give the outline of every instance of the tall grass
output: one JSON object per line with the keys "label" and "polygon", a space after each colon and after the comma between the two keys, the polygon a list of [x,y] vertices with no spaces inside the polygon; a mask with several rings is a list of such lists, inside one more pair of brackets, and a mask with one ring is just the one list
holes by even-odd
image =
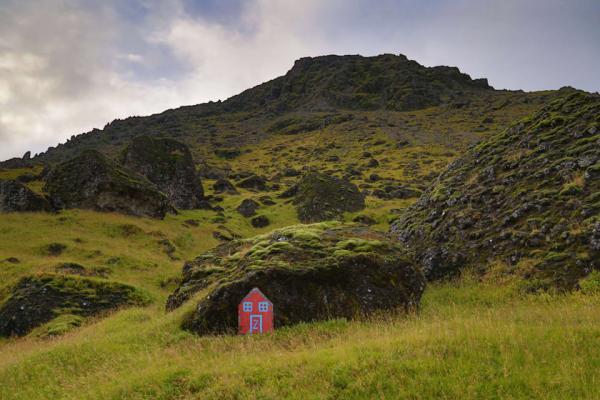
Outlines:
{"label": "tall grass", "polygon": [[0,399],[42,399],[46,398],[85,399],[183,399],[290,398],[303,399],[344,398],[423,398],[462,399],[501,398],[595,399],[600,391],[600,296],[580,294],[523,296],[506,286],[477,283],[465,278],[461,283],[432,285],[426,290],[421,310],[413,315],[380,317],[370,321],[332,321],[302,325],[278,330],[272,335],[252,337],[198,337],[178,329],[180,318],[193,304],[171,314],[165,314],[160,306],[125,310],[56,339],[42,341],[32,338],[3,342],[0,346]]}

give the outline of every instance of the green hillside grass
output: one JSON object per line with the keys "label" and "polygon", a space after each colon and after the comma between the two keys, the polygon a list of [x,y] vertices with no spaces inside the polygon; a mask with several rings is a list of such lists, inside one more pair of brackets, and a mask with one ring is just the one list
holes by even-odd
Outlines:
{"label": "green hillside grass", "polygon": [[[106,267],[109,280],[132,284],[150,294],[152,302],[148,307],[124,309],[105,318],[72,321],[61,316],[22,339],[0,339],[0,399],[164,398],[400,398],[593,398],[600,387],[599,357],[600,335],[600,284],[592,279],[587,285],[587,293],[523,295],[512,281],[499,283],[492,279],[479,283],[465,276],[459,283],[431,284],[426,290],[420,312],[409,316],[383,316],[372,321],[335,321],[299,325],[262,337],[198,337],[180,329],[181,318],[197,303],[193,299],[174,313],[165,314],[164,303],[180,276],[182,260],[192,258],[218,243],[211,233],[218,226],[211,211],[190,211],[161,221],[77,210],[55,214],[4,214],[0,223],[0,260],[16,256],[21,263],[1,262],[0,275],[4,289],[24,274],[50,272],[63,262],[78,262],[87,268]],[[270,215],[276,222],[273,227],[289,225],[296,219],[290,205],[277,205]],[[243,217],[229,212],[226,225],[245,237],[256,232]],[[46,248],[51,243],[66,244],[63,254],[49,255]],[[175,246],[174,261],[158,242],[166,239]],[[199,227],[187,227],[186,219],[199,220]],[[63,336],[45,337],[47,332],[66,332]],[[238,200],[228,199],[232,207]]]}
{"label": "green hillside grass", "polygon": [[0,399],[81,399],[94,398],[133,399],[160,399],[315,398],[445,398],[449,399],[512,398],[594,399],[600,390],[600,359],[599,294],[520,296],[508,286],[477,283],[466,277],[460,282],[432,285],[427,290],[419,314],[352,322],[340,320],[296,326],[258,337],[198,337],[180,330],[178,322],[186,309],[165,315],[160,300],[150,307],[125,310],[55,339],[45,340],[33,338],[0,342]]}

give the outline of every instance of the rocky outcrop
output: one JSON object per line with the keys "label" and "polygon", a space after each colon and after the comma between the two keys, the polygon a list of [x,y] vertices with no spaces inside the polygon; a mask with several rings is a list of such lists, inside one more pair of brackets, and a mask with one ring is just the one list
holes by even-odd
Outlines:
{"label": "rocky outcrop", "polygon": [[247,218],[252,216],[256,214],[256,210],[259,208],[259,204],[255,201],[251,199],[244,199],[241,203],[236,209],[241,215]]}
{"label": "rocky outcrop", "polygon": [[166,196],[161,192],[149,181],[124,169],[108,159],[97,151],[87,150],[78,156],[55,167],[47,177],[44,189],[49,195],[52,205],[58,209],[67,208],[80,208],[116,212],[137,216],[147,216],[155,218],[163,218],[172,208]]}
{"label": "rocky outcrop", "polygon": [[12,289],[8,297],[0,307],[0,336],[4,337],[25,335],[33,329],[61,315],[74,315],[86,317],[127,305],[141,305],[148,302],[147,297],[130,286],[117,283],[60,275],[47,274],[39,276],[31,276],[21,279]]}
{"label": "rocky outcrop", "polygon": [[213,185],[213,187],[214,193],[219,194],[223,193],[230,194],[238,194],[238,192],[230,181],[226,179],[222,178],[219,178]]}
{"label": "rocky outcrop", "polygon": [[351,318],[372,313],[378,310],[409,310],[418,306],[425,282],[421,272],[409,261],[401,247],[384,234],[371,231],[363,227],[345,226],[335,222],[294,226],[249,239],[230,241],[184,265],[182,285],[168,298],[167,309],[173,310],[201,290],[208,291],[184,322],[185,328],[200,334],[234,332],[237,326],[237,307],[239,302],[252,288],[257,287],[274,303],[276,327],[305,321],[322,320],[332,318]]}
{"label": "rocky outcrop", "polygon": [[122,158],[123,166],[143,176],[158,187],[167,197],[173,206],[179,209],[189,209],[200,208],[204,196],[203,189],[195,168],[191,153],[187,145],[170,138],[155,138],[147,136],[137,136],[124,150]]}
{"label": "rocky outcrop", "polygon": [[364,197],[359,191],[357,187],[349,181],[321,173],[313,170],[303,175],[299,182],[283,193],[283,197],[294,196],[293,203],[296,208],[300,221],[306,223],[337,219],[341,218],[344,212],[353,212],[362,210],[365,206]]}
{"label": "rocky outcrop", "polygon": [[267,180],[265,178],[255,175],[251,175],[238,183],[237,186],[241,188],[248,189],[256,191],[264,191],[268,190],[267,184]]}
{"label": "rocky outcrop", "polygon": [[12,180],[0,181],[0,212],[13,212],[36,211],[49,211],[51,208],[47,200],[42,196],[35,193],[22,183]]}
{"label": "rocky outcrop", "polygon": [[522,278],[524,287],[533,290],[555,287],[566,289],[577,287],[579,279],[600,267],[598,252],[598,228],[600,208],[600,180],[596,173],[600,168],[600,95],[563,89],[563,97],[552,102],[535,115],[472,147],[465,156],[451,164],[428,191],[393,224],[392,230],[403,243],[414,249],[425,273],[433,280],[457,274],[462,267],[471,267],[485,274],[494,265],[494,273]]}

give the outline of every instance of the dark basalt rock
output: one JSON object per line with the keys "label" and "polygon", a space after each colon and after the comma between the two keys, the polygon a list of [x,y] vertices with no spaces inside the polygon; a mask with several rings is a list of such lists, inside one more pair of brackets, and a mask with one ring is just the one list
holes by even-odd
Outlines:
{"label": "dark basalt rock", "polygon": [[155,218],[164,218],[166,213],[173,210],[166,196],[151,183],[144,178],[128,171],[109,160],[99,152],[91,150],[86,150],[80,155],[55,167],[48,175],[44,189],[49,195],[53,206],[59,209],[66,208],[79,208],[115,212],[138,216],[147,216]]}
{"label": "dark basalt rock", "polygon": [[248,189],[259,191],[267,191],[267,182],[265,178],[256,175],[252,175],[244,179],[237,184],[238,187]]}
{"label": "dark basalt rock", "polygon": [[240,214],[247,218],[252,216],[256,214],[256,210],[259,208],[259,204],[255,201],[251,199],[244,199],[242,202],[236,209]]}
{"label": "dark basalt rock", "polygon": [[43,324],[63,314],[71,314],[85,317],[94,315],[126,305],[141,305],[147,303],[148,299],[134,288],[127,285],[111,282],[101,281],[69,276],[46,274],[47,275],[24,277],[12,289],[9,296],[2,304],[0,308],[0,336],[4,337],[25,335],[34,328]]}
{"label": "dark basalt rock", "polygon": [[0,180],[0,212],[14,212],[37,211],[50,211],[51,209],[49,202],[43,197],[33,192],[26,186],[19,182],[12,180]]}
{"label": "dark basalt rock", "polygon": [[337,219],[341,218],[344,212],[355,212],[365,208],[364,197],[359,191],[357,187],[349,181],[315,171],[308,171],[295,186],[289,189],[281,195],[283,197],[294,196],[293,204],[295,204],[300,221],[306,223]]}
{"label": "dark basalt rock", "polygon": [[262,228],[268,226],[270,223],[269,219],[266,216],[260,215],[251,219],[251,225],[256,228]]}
{"label": "dark basalt rock", "polygon": [[277,327],[303,322],[333,318],[353,318],[370,314],[379,310],[410,310],[418,306],[425,284],[425,279],[418,269],[409,261],[401,247],[383,233],[371,231],[366,228],[346,226],[333,222],[318,224],[293,226],[249,239],[237,240],[224,244],[184,265],[182,284],[168,299],[167,310],[174,310],[199,290],[212,287],[182,324],[184,328],[200,334],[233,333],[237,326],[237,307],[240,301],[252,288],[257,287],[273,302],[275,309],[275,323]]}
{"label": "dark basalt rock", "polygon": [[285,177],[295,177],[300,175],[301,174],[300,171],[290,167],[287,167],[283,169],[282,174]]}
{"label": "dark basalt rock", "polygon": [[259,199],[260,203],[267,206],[275,205],[276,203],[272,199],[270,196],[261,196]]}
{"label": "dark basalt rock", "polygon": [[179,209],[192,209],[199,208],[203,199],[203,189],[195,168],[191,153],[187,145],[170,138],[155,138],[147,136],[137,136],[125,149],[122,156],[122,162],[125,167],[143,176],[155,185],[167,196],[173,206]]}
{"label": "dark basalt rock", "polygon": [[222,179],[218,179],[213,185],[213,188],[214,192],[219,194],[223,193],[230,194],[238,194],[238,192],[235,188],[231,182],[226,179],[220,178]]}
{"label": "dark basalt rock", "polygon": [[600,96],[568,89],[533,116],[517,123],[499,134],[487,138],[475,145],[461,158],[451,163],[422,197],[393,223],[392,230],[402,242],[415,252],[425,274],[431,279],[443,279],[458,274],[462,268],[468,267],[483,274],[493,265],[496,273],[522,280],[522,288],[533,291],[551,288],[566,290],[577,288],[579,280],[600,267],[598,221],[600,181],[594,171],[600,171],[600,134],[595,130],[600,124]]}

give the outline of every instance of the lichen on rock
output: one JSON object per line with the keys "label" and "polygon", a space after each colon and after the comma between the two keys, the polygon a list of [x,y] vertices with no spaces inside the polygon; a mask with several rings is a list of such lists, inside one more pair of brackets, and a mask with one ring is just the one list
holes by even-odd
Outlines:
{"label": "lichen on rock", "polygon": [[322,221],[340,219],[344,212],[354,212],[359,211],[365,208],[364,197],[355,185],[349,181],[325,174],[314,170],[310,170],[300,178],[296,184],[284,192],[283,197],[293,197],[293,203],[296,207],[299,220],[304,223],[318,222]]}
{"label": "lichen on rock", "polygon": [[392,230],[401,241],[413,249],[427,276],[433,280],[456,275],[463,267],[471,267],[485,275],[490,265],[503,265],[502,274],[522,278],[524,289],[533,290],[552,288],[569,289],[577,287],[578,281],[600,265],[596,244],[600,209],[600,180],[596,172],[600,157],[600,133],[594,128],[600,125],[600,96],[563,88],[563,95],[550,103],[536,114],[489,138],[472,147],[463,157],[451,164],[430,189],[393,224]]}
{"label": "lichen on rock", "polygon": [[181,209],[192,209],[200,207],[204,194],[200,179],[197,175],[191,153],[187,145],[170,138],[156,138],[148,136],[138,136],[124,149],[122,156],[122,162],[125,167],[143,176],[158,187],[168,198],[174,207]]}
{"label": "lichen on rock", "polygon": [[63,275],[45,274],[37,276],[29,276],[21,279],[12,289],[8,297],[0,306],[0,336],[21,336],[26,334],[36,327],[48,322],[62,315],[74,315],[86,317],[127,305],[145,305],[149,300],[147,296],[133,287],[124,284]]}
{"label": "lichen on rock", "polygon": [[79,208],[117,212],[138,216],[147,216],[155,218],[164,218],[165,214],[173,210],[167,197],[150,182],[143,177],[126,170],[97,151],[91,150],[86,150],[76,157],[58,165],[49,173],[44,189],[49,195],[52,205],[56,208]]}
{"label": "lichen on rock", "polygon": [[0,180],[0,212],[14,212],[37,211],[50,211],[51,207],[47,200],[42,196],[35,193],[22,183],[12,180]]}

